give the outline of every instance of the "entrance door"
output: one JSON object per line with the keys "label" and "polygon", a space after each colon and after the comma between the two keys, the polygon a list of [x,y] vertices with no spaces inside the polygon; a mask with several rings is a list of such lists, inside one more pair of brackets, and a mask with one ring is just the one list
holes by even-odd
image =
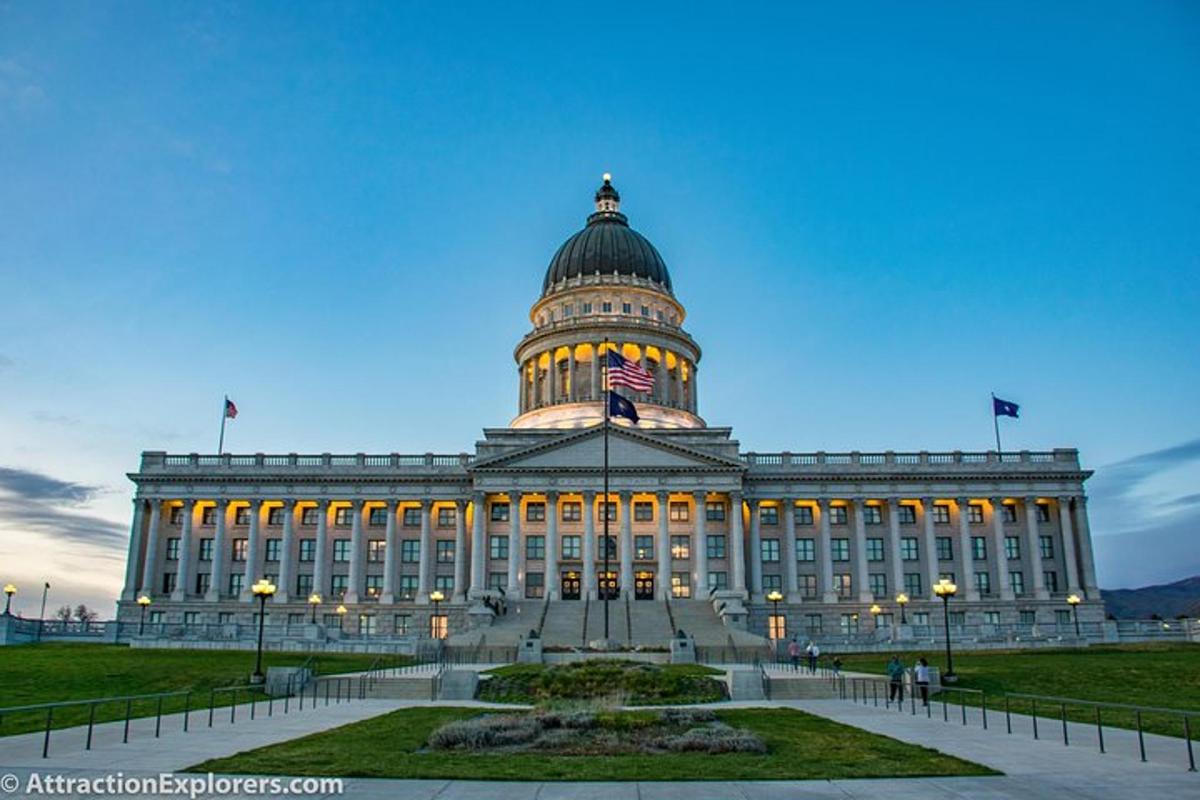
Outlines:
{"label": "entrance door", "polygon": [[581,597],[581,584],[579,572],[574,571],[564,571],[561,577],[561,596],[563,600],[579,600]]}
{"label": "entrance door", "polygon": [[635,577],[635,600],[654,600],[654,587],[655,581],[653,572],[638,572]]}
{"label": "entrance door", "polygon": [[607,599],[612,600],[619,599],[619,587],[618,574],[614,571],[598,573],[598,598],[602,600]]}

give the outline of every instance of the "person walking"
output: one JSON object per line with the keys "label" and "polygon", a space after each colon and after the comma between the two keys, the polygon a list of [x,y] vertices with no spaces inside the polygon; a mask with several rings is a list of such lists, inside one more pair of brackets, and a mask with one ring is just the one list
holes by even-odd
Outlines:
{"label": "person walking", "polygon": [[810,673],[816,674],[820,653],[820,647],[815,643],[810,643],[810,647],[808,655]]}
{"label": "person walking", "polygon": [[904,702],[904,695],[903,680],[905,672],[905,668],[898,655],[893,655],[887,665],[886,671],[889,679],[889,701],[898,699],[901,704]]}
{"label": "person walking", "polygon": [[930,669],[926,659],[923,657],[919,659],[914,671],[916,685],[924,707],[929,706],[929,689]]}
{"label": "person walking", "polygon": [[840,671],[842,664],[840,657],[835,656],[832,661],[833,675],[836,678],[840,676]]}
{"label": "person walking", "polygon": [[793,637],[788,646],[788,655],[794,672],[798,672],[801,652],[801,648],[797,639]]}

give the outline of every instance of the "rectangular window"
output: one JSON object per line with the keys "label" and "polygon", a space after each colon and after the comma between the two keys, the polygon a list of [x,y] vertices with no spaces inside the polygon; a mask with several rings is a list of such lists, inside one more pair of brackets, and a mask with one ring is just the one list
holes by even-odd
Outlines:
{"label": "rectangular window", "polygon": [[307,563],[315,561],[316,541],[314,538],[303,538],[299,540],[299,561],[302,563]]}
{"label": "rectangular window", "polygon": [[762,590],[767,593],[774,591],[782,591],[782,576],[775,574],[766,574],[762,576]]}
{"label": "rectangular window", "polygon": [[417,576],[411,575],[401,575],[398,580],[398,599],[410,601],[415,599],[418,586],[418,581]]}
{"label": "rectangular window", "polygon": [[335,525],[345,527],[352,525],[355,510],[351,507],[338,507],[335,512]]}
{"label": "rectangular window", "polygon": [[526,551],[525,555],[527,560],[544,560],[545,556],[545,536],[541,535],[530,535],[525,537],[525,541]]}
{"label": "rectangular window", "polygon": [[905,588],[904,586],[905,593],[912,597],[917,597],[922,595],[922,577],[921,573],[905,573],[904,578]]}
{"label": "rectangular window", "polygon": [[350,559],[350,551],[351,541],[348,539],[335,539],[333,542],[333,562],[338,563],[348,563]]}
{"label": "rectangular window", "polygon": [[949,614],[949,621],[951,625],[960,627],[965,625],[966,619],[966,614],[962,611],[951,611]]}
{"label": "rectangular window", "polygon": [[237,538],[232,540],[231,559],[234,562],[244,562],[247,556],[248,540],[244,538]]}
{"label": "rectangular window", "polygon": [[368,541],[367,557],[368,563],[383,563],[385,559],[386,547],[386,540],[380,539],[372,539]]}
{"label": "rectangular window", "polygon": [[653,504],[648,502],[635,502],[633,505],[634,521],[647,522],[653,521]]}
{"label": "rectangular window", "polygon": [[310,573],[297,575],[297,596],[306,599],[313,593],[314,576]]}
{"label": "rectangular window", "polygon": [[1009,574],[1010,584],[1010,588],[1015,595],[1020,595],[1024,594],[1024,586],[1023,573],[1020,571],[1011,571]]}
{"label": "rectangular window", "polygon": [[577,522],[582,520],[582,504],[577,502],[564,502],[561,507],[561,520],[564,522]]}
{"label": "rectangular window", "polygon": [[938,560],[948,561],[953,560],[953,542],[952,537],[936,537],[937,553]]}
{"label": "rectangular window", "polygon": [[496,535],[489,536],[489,558],[493,560],[504,560],[508,558],[509,548],[509,540],[508,536]]}
{"label": "rectangular window", "polygon": [[269,538],[264,540],[264,560],[267,562],[276,562],[280,561],[282,548],[282,540],[278,538]]}
{"label": "rectangular window", "polygon": [[1005,557],[1009,560],[1018,560],[1021,558],[1020,547],[1020,541],[1019,537],[1013,536],[1006,536],[1004,539]]}
{"label": "rectangular window", "polygon": [[[194,611],[184,612],[183,619],[184,625],[189,626],[197,625],[199,622],[199,613]],[[255,617],[256,621],[258,616],[256,613]]]}
{"label": "rectangular window", "polygon": [[991,625],[1000,625],[1000,613],[997,611],[984,611],[984,623]]}
{"label": "rectangular window", "polygon": [[639,535],[634,537],[635,553],[635,560],[652,560],[654,557],[654,537],[647,535]]}
{"label": "rectangular window", "polygon": [[957,583],[954,572],[943,571],[939,573],[939,580],[946,580],[952,583]]}
{"label": "rectangular window", "polygon": [[982,524],[984,521],[984,510],[982,505],[976,504],[968,504],[968,520],[970,524]]}
{"label": "rectangular window", "polygon": [[640,309],[642,317],[650,317],[650,310],[648,306],[642,305]]}
{"label": "rectangular window", "polygon": [[180,507],[173,507],[170,509],[169,524],[173,526],[181,525],[184,517],[184,509]]}
{"label": "rectangular window", "polygon": [[706,521],[715,522],[723,522],[726,518],[726,507],[724,502],[720,501],[710,501],[705,504]]}
{"label": "rectangular window", "polygon": [[852,585],[851,574],[847,573],[839,573],[834,575],[834,584],[835,590],[839,597],[844,599],[852,597]]}
{"label": "rectangular window", "polygon": [[494,522],[505,522],[509,520],[509,503],[493,502],[490,507],[490,520]]}
{"label": "rectangular window", "polygon": [[370,598],[377,598],[381,592],[383,575],[367,574],[364,578],[366,596]]}
{"label": "rectangular window", "polygon": [[541,599],[544,595],[544,573],[540,572],[527,572],[525,578],[525,597],[532,599]]}
{"label": "rectangular window", "polygon": [[1017,523],[1017,509],[1015,505],[1010,504],[1002,505],[1003,513],[1003,518],[1005,523]]}
{"label": "rectangular window", "polygon": [[888,592],[887,585],[886,574],[882,573],[872,573],[868,575],[869,585],[869,591],[874,595],[876,599],[885,598]]}
{"label": "rectangular window", "polygon": [[437,519],[437,526],[441,528],[447,528],[454,527],[457,521],[457,509],[453,507],[442,506],[438,508]]}
{"label": "rectangular window", "polygon": [[762,539],[760,543],[761,551],[761,558],[764,563],[778,563],[780,560],[780,543],[778,539],[773,538]]}
{"label": "rectangular window", "polygon": [[600,505],[601,520],[606,514],[608,521],[617,521],[618,517],[618,508],[617,503],[609,502],[602,502]]}
{"label": "rectangular window", "polygon": [[179,557],[180,543],[180,538],[176,537],[171,537],[166,540],[166,548],[165,559],[168,561],[177,561]]}
{"label": "rectangular window", "polygon": [[855,613],[842,613],[840,616],[840,626],[842,634],[857,634],[859,630],[859,614]]}
{"label": "rectangular window", "polygon": [[671,575],[671,594],[673,598],[682,599],[691,598],[690,574],[686,572],[673,572]]}
{"label": "rectangular window", "polygon": [[927,627],[930,623],[930,617],[929,612],[915,612],[913,615],[913,624],[917,626]]}
{"label": "rectangular window", "polygon": [[402,525],[405,527],[419,527],[421,523],[421,509],[418,507],[413,507],[403,507],[401,515]]}
{"label": "rectangular window", "polygon": [[761,525],[778,525],[778,506],[761,506],[759,509],[759,517]]}
{"label": "rectangular window", "polygon": [[581,313],[585,315],[592,313],[593,308],[593,304],[590,302],[582,302],[582,309]]}
{"label": "rectangular window", "polygon": [[436,563],[451,564],[455,562],[455,541],[451,540],[438,540],[436,543]]}
{"label": "rectangular window", "polygon": [[987,556],[986,537],[971,537],[972,553],[972,558],[976,561],[986,560]]}
{"label": "rectangular window", "polygon": [[990,594],[990,576],[988,572],[982,571],[975,573],[975,587],[981,595],[986,595]]}
{"label": "rectangular window", "polygon": [[247,507],[239,507],[235,509],[234,518],[234,524],[241,526],[249,525],[250,519],[250,509]]}
{"label": "rectangular window", "polygon": [[795,522],[797,525],[814,526],[814,509],[810,506],[802,505],[795,508]]}
{"label": "rectangular window", "polygon": [[1036,624],[1036,611],[1032,610],[1023,609],[1019,611],[1019,624],[1023,626],[1031,626]]}
{"label": "rectangular window", "polygon": [[900,505],[898,508],[898,515],[900,524],[905,525],[911,525],[916,524],[916,510],[914,506],[908,505]]}
{"label": "rectangular window", "polygon": [[933,516],[935,524],[950,524],[950,508],[948,505],[940,504],[933,505]]}
{"label": "rectangular window", "polygon": [[847,508],[844,506],[831,506],[829,510],[830,524],[835,525],[843,525],[847,524]]}
{"label": "rectangular window", "polygon": [[813,575],[798,575],[798,587],[801,593],[804,598],[815,598],[817,595],[817,576]]}
{"label": "rectangular window", "polygon": [[581,559],[582,537],[578,535],[566,535],[562,537],[562,558],[565,560],[577,560]]}
{"label": "rectangular window", "polygon": [[864,520],[865,524],[873,525],[882,523],[882,515],[880,506],[868,505],[863,507]]}
{"label": "rectangular window", "polygon": [[800,562],[811,562],[815,561],[815,540],[811,538],[797,538],[796,543],[797,560]]}
{"label": "rectangular window", "polygon": [[843,538],[835,538],[831,540],[831,560],[835,562],[844,562],[849,561],[849,539]]}
{"label": "rectangular window", "polygon": [[197,573],[196,578],[196,594],[204,594],[208,592],[210,586],[211,574],[206,572],[204,573]]}
{"label": "rectangular window", "polygon": [[201,519],[201,524],[207,526],[211,526],[215,524],[216,510],[214,507],[206,507],[202,510]]}
{"label": "rectangular window", "polygon": [[674,535],[670,536],[671,554],[672,559],[679,560],[686,560],[690,558],[690,537],[686,535]]}
{"label": "rectangular window", "polygon": [[1054,549],[1052,536],[1046,535],[1039,535],[1039,544],[1040,554],[1042,559],[1050,559],[1054,558]]}
{"label": "rectangular window", "polygon": [[884,540],[881,538],[869,538],[866,540],[868,561],[873,562],[882,562],[884,559]]}
{"label": "rectangular window", "polygon": [[406,635],[410,633],[412,624],[412,614],[395,614],[393,621],[393,629],[395,634],[400,635]]}
{"label": "rectangular window", "polygon": [[919,540],[915,537],[901,537],[901,558],[905,561],[919,561]]}
{"label": "rectangular window", "polygon": [[301,513],[301,524],[307,526],[314,526],[318,524],[319,518],[319,509],[312,507],[305,507]]}
{"label": "rectangular window", "polygon": [[676,522],[684,522],[689,520],[689,505],[685,502],[671,502],[669,505],[669,520]]}
{"label": "rectangular window", "polygon": [[632,303],[622,303],[622,313],[627,315],[632,313]]}
{"label": "rectangular window", "polygon": [[404,539],[400,541],[401,551],[401,563],[419,563],[420,543],[418,539]]}
{"label": "rectangular window", "polygon": [[525,504],[526,516],[526,521],[538,522],[545,521],[546,507],[544,502],[529,502]]}
{"label": "rectangular window", "polygon": [[241,593],[244,583],[244,573],[231,573],[229,581],[229,594],[235,597]]}
{"label": "rectangular window", "polygon": [[1048,523],[1050,520],[1050,509],[1048,504],[1044,503],[1036,503],[1037,513],[1037,517],[1038,521]]}
{"label": "rectangular window", "polygon": [[454,577],[451,575],[437,575],[434,579],[434,588],[442,592],[445,596],[449,597],[453,591],[454,587]]}
{"label": "rectangular window", "polygon": [[607,314],[612,313],[613,308],[613,304],[609,301],[605,301],[601,303],[601,313]]}
{"label": "rectangular window", "polygon": [[817,613],[811,613],[806,615],[806,630],[810,633],[821,633],[823,626],[822,621],[823,619],[821,614]]}
{"label": "rectangular window", "polygon": [[1070,626],[1072,623],[1071,611],[1067,610],[1060,610],[1055,610],[1056,624],[1063,627]]}
{"label": "rectangular window", "polygon": [[212,560],[213,554],[214,541],[213,538],[201,538],[199,541],[199,561],[204,562]]}
{"label": "rectangular window", "polygon": [[282,526],[284,522],[285,509],[277,506],[269,508],[267,516],[267,524],[270,526]]}
{"label": "rectangular window", "polygon": [[1057,576],[1055,571],[1044,571],[1044,582],[1045,588],[1048,592],[1053,593],[1058,592]]}
{"label": "rectangular window", "polygon": [[706,535],[706,554],[709,559],[724,559],[726,552],[726,537],[721,534],[715,534],[711,535]]}
{"label": "rectangular window", "polygon": [[387,524],[388,508],[372,507],[369,512],[368,521],[368,525],[372,527],[382,527]]}
{"label": "rectangular window", "polygon": [[722,571],[710,572],[708,576],[709,591],[723,591],[727,589],[727,573]]}

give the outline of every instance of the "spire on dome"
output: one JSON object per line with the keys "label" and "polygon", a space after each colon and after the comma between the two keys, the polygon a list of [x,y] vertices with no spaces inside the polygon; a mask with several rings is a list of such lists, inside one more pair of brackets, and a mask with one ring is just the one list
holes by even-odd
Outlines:
{"label": "spire on dome", "polygon": [[595,192],[595,208],[597,213],[615,213],[619,212],[620,202],[620,195],[612,184],[611,174],[604,173],[602,186]]}

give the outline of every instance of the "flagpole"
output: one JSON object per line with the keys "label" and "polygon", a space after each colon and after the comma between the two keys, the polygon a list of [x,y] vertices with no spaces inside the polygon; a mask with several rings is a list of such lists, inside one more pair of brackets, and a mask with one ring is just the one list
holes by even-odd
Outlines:
{"label": "flagpole", "polygon": [[225,395],[222,403],[221,422],[218,451],[218,456],[223,455],[223,441],[224,437],[228,406],[228,396]]}
{"label": "flagpole", "polygon": [[992,401],[993,414],[997,452],[998,456],[1002,452],[999,428],[998,423],[998,415],[996,412],[996,406],[995,404],[996,398],[993,392],[991,395]]}
{"label": "flagpole", "polygon": [[[604,390],[603,445],[603,516],[604,582],[608,581],[610,577],[609,542],[609,446],[608,437],[611,390],[608,379],[608,340],[606,337],[601,349],[604,360],[602,373]],[[603,592],[604,626],[604,638],[607,644],[610,634],[609,603],[609,591],[606,587]]]}

